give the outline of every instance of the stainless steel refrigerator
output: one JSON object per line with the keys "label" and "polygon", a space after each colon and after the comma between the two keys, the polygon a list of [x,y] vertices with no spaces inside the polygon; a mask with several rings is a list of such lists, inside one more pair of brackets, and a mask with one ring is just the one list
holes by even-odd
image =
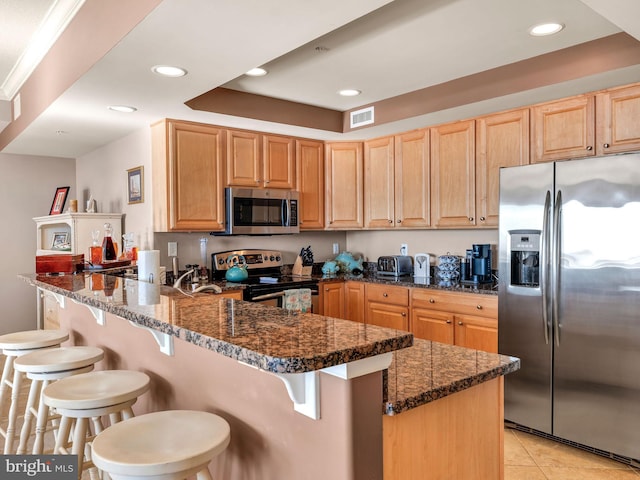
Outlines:
{"label": "stainless steel refrigerator", "polygon": [[521,358],[521,369],[505,378],[505,420],[571,441],[633,459],[640,459],[640,154],[629,154],[505,168],[500,171],[499,276],[499,352]]}

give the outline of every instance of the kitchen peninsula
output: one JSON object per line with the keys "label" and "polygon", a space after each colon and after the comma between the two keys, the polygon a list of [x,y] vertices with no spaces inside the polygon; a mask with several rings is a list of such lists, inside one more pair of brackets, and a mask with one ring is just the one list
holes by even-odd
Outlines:
{"label": "kitchen peninsula", "polygon": [[[439,454],[451,464],[470,464],[479,478],[502,478],[502,376],[518,368],[518,359],[420,340],[412,348],[413,338],[410,333],[312,314],[291,314],[281,309],[224,298],[210,294],[185,294],[174,289],[101,274],[56,276],[24,275],[20,278],[56,297],[60,305],[60,325],[71,332],[70,344],[101,346],[107,353],[99,369],[127,368],[144,371],[152,377],[152,389],[134,406],[137,413],[178,408],[212,411],[221,415],[231,424],[232,440],[229,449],[211,464],[214,478],[396,479],[431,478],[424,462],[433,460],[435,451],[454,451],[466,437],[490,449],[457,452],[455,461],[446,454]],[[108,291],[91,289],[93,279],[111,287]],[[419,463],[406,455],[417,450]],[[456,466],[453,471],[469,472]],[[410,439],[413,449],[406,448]]]}

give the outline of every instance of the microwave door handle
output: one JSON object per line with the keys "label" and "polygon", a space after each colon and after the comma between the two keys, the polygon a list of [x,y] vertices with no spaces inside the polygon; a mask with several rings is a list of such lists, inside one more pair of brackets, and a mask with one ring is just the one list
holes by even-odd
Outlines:
{"label": "microwave door handle", "polygon": [[288,199],[283,199],[284,207],[282,211],[283,212],[283,216],[282,221],[283,225],[288,227],[290,222],[290,203]]}

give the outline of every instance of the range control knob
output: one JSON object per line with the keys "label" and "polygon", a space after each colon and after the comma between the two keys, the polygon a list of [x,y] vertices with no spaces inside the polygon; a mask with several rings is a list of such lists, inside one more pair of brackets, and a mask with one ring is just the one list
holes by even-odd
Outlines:
{"label": "range control knob", "polygon": [[276,261],[279,261],[277,262],[281,261],[281,257],[280,256],[276,256]]}
{"label": "range control knob", "polygon": [[218,263],[219,265],[223,265],[225,264],[225,260],[221,258],[219,260],[218,258]]}
{"label": "range control knob", "polygon": [[269,260],[273,262],[275,260],[275,256],[273,255],[272,254],[269,258]]}

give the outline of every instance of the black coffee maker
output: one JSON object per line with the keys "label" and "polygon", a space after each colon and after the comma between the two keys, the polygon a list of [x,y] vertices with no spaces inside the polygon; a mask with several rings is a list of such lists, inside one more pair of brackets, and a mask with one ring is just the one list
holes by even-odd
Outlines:
{"label": "black coffee maker", "polygon": [[461,265],[461,284],[472,285],[484,284],[493,282],[492,273],[492,253],[490,244],[473,244],[471,249],[466,250],[466,255]]}

